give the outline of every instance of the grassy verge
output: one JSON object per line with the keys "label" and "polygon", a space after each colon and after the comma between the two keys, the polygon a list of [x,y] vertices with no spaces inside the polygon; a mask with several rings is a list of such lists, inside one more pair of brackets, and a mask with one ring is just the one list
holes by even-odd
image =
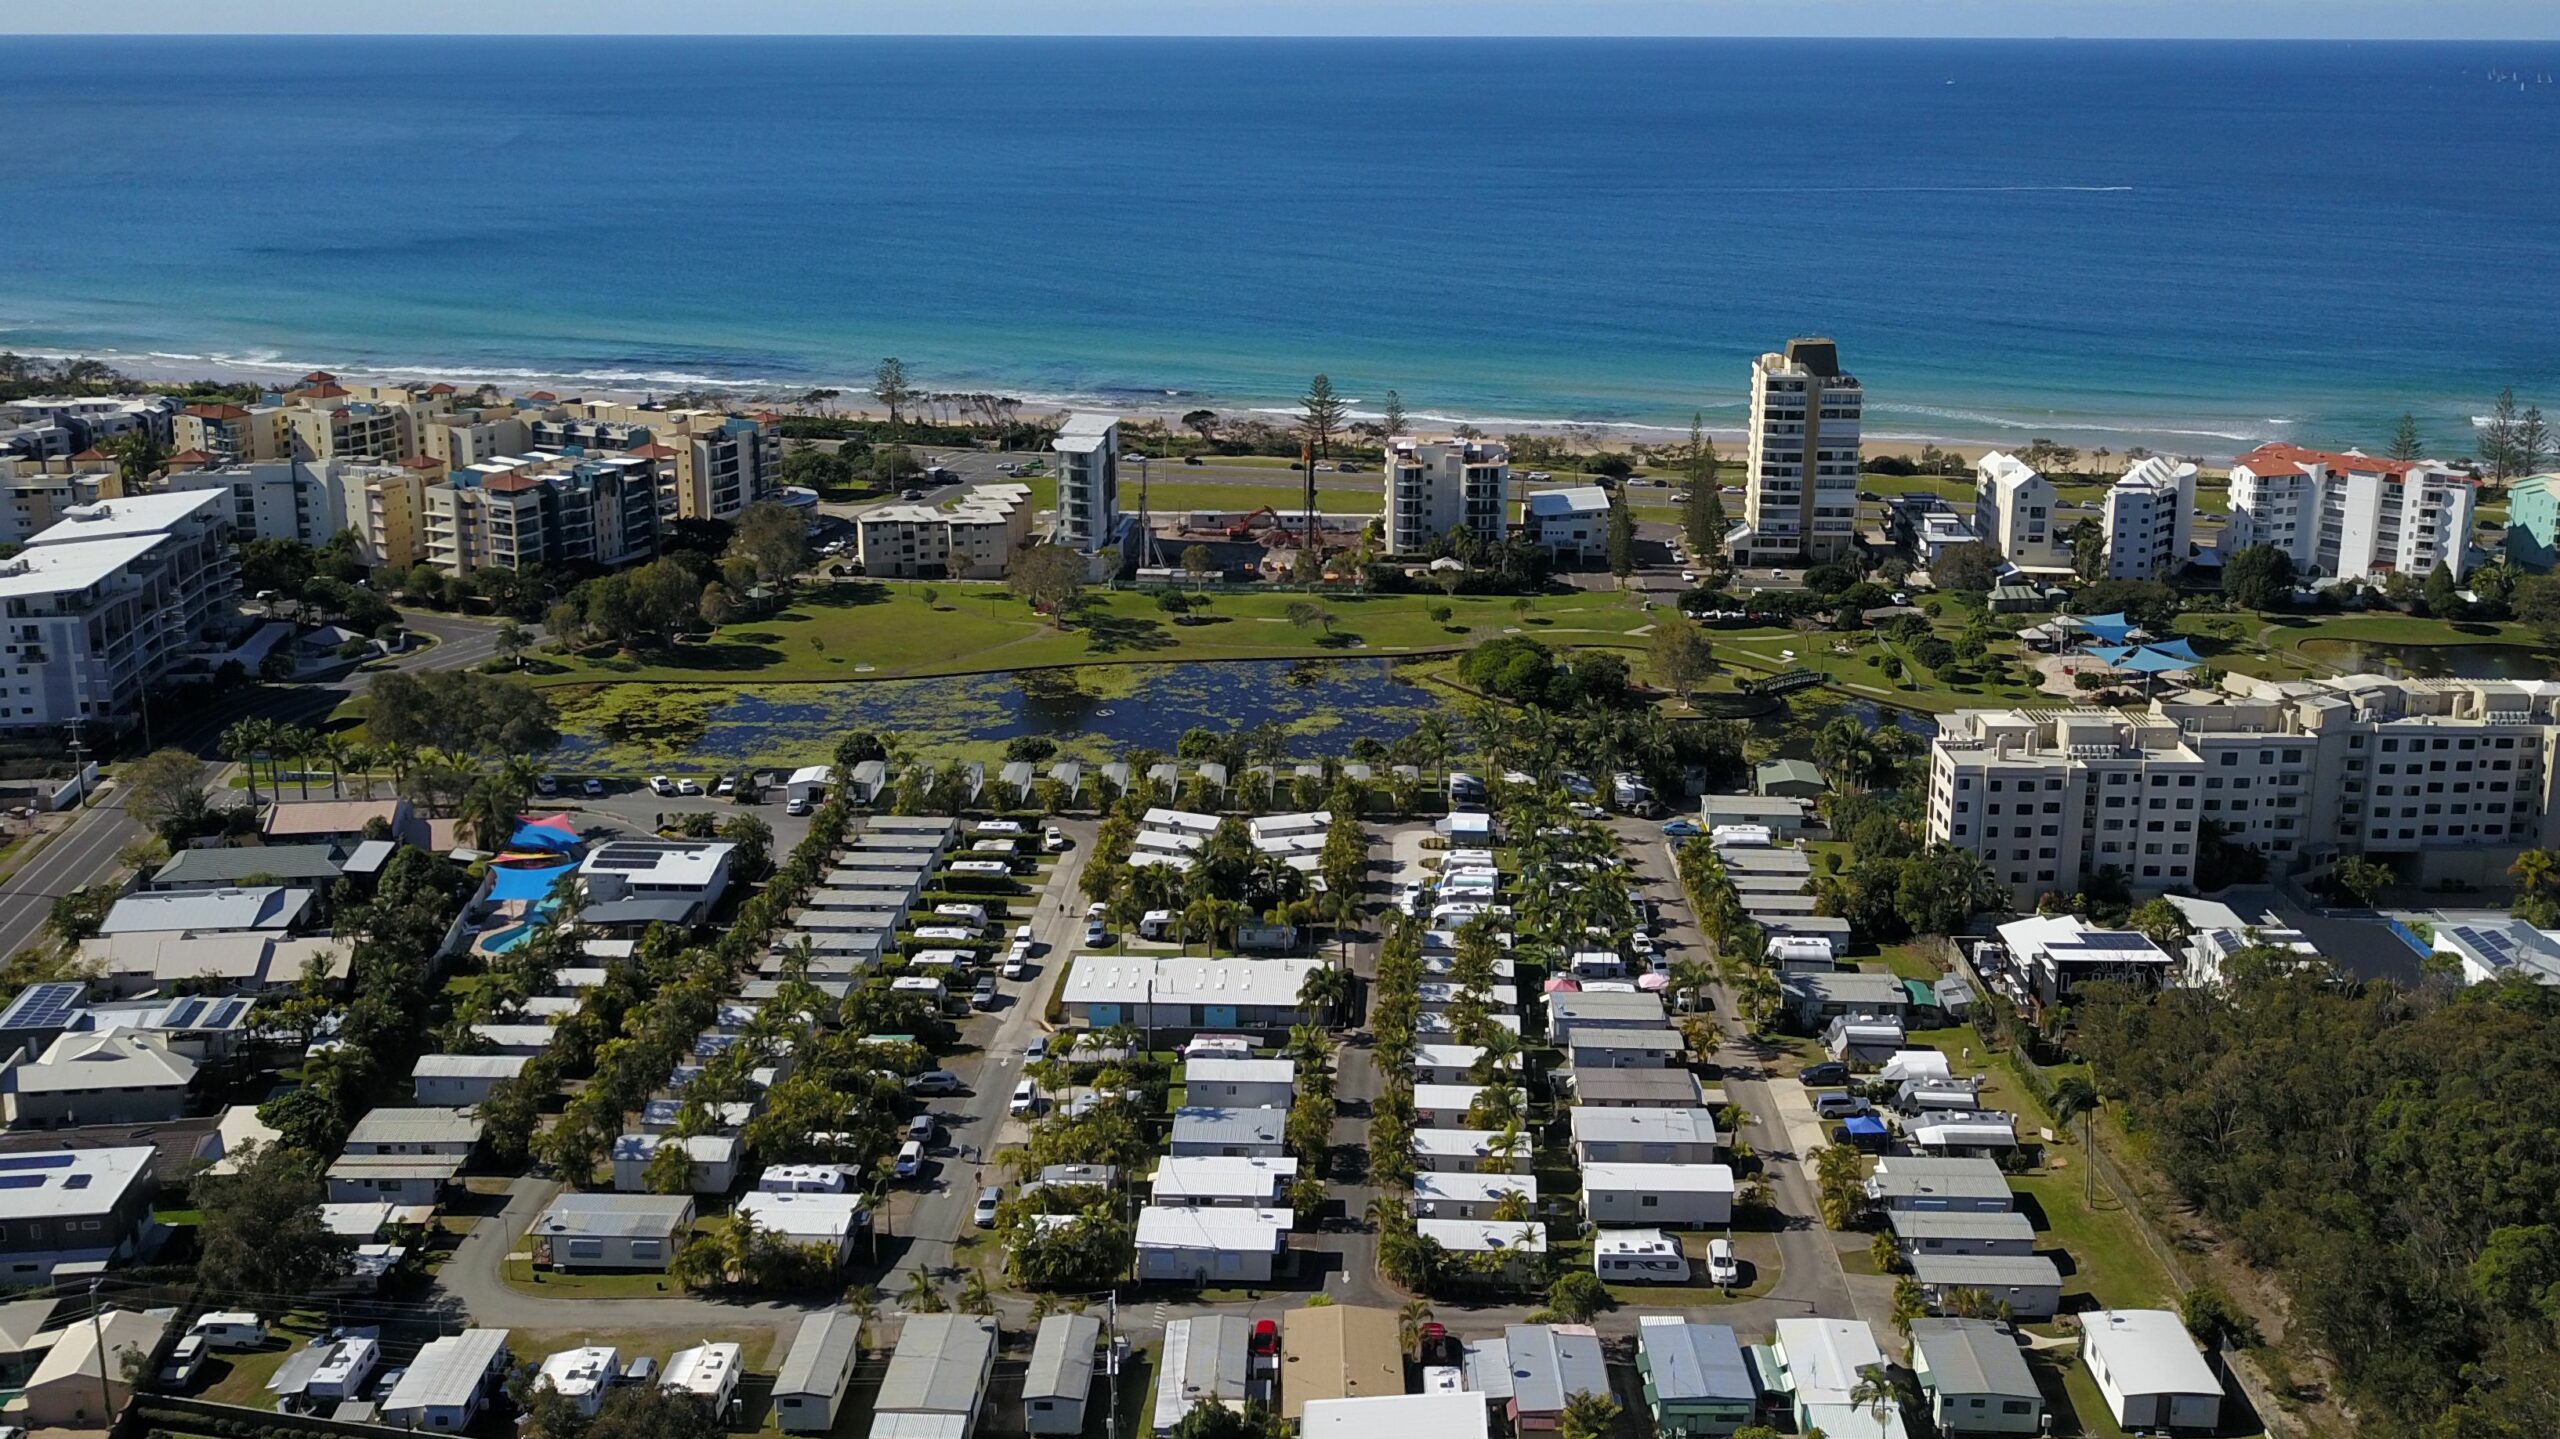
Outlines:
{"label": "grassy verge", "polygon": [[680,1295],[683,1291],[663,1273],[649,1273],[536,1270],[529,1261],[510,1259],[503,1263],[503,1275],[509,1286],[529,1294],[560,1299],[662,1298]]}

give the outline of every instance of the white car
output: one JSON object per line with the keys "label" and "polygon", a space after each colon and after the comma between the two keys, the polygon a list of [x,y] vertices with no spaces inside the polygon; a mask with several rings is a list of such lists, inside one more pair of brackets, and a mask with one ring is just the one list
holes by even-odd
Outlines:
{"label": "white car", "polygon": [[1699,582],[1699,577],[1696,571],[1689,569],[1684,569],[1679,572],[1679,577],[1684,583],[1695,584]]}
{"label": "white car", "polygon": [[1089,945],[1099,945],[1104,942],[1106,933],[1104,923],[1097,919],[1088,922],[1085,933],[1085,942]]}
{"label": "white car", "polygon": [[732,774],[723,774],[717,780],[713,788],[714,796],[727,796],[735,793],[738,783],[737,777]]}
{"label": "white car", "polygon": [[1107,906],[1102,902],[1096,901],[1089,904],[1085,912],[1085,916],[1088,921],[1097,921],[1103,919],[1107,913]]}
{"label": "white car", "polygon": [[1543,471],[1530,471],[1525,478],[1531,482],[1544,482],[1552,479],[1551,473]]}
{"label": "white car", "polygon": [[652,792],[660,796],[671,796],[677,793],[675,783],[669,776],[659,775],[649,779],[649,786]]}
{"label": "white car", "polygon": [[1049,1035],[1035,1035],[1025,1046],[1024,1057],[1027,1061],[1038,1061],[1044,1059],[1048,1053]]}
{"label": "white car", "polygon": [[696,780],[689,777],[679,781],[677,785],[677,791],[680,795],[691,796],[701,796],[704,792],[702,785]]}
{"label": "white car", "polygon": [[583,784],[584,794],[588,797],[603,797],[606,793],[606,785],[601,779],[592,777],[585,780]]}
{"label": "white car", "polygon": [[1012,942],[1015,946],[1027,950],[1036,944],[1036,939],[1033,925],[1026,922],[1016,926],[1012,935]]}
{"label": "white car", "polygon": [[1709,1241],[1707,1260],[1708,1273],[1711,1282],[1721,1286],[1737,1284],[1740,1279],[1739,1264],[1730,1239],[1718,1238]]}
{"label": "white car", "polygon": [[990,1229],[996,1225],[998,1210],[1002,1197],[1001,1188],[988,1185],[980,1194],[974,1208],[973,1221],[977,1228]]}
{"label": "white car", "polygon": [[1033,1081],[1027,1078],[1018,1083],[1009,1102],[1009,1113],[1016,1116],[1029,1115],[1036,1108],[1038,1100],[1037,1088]]}
{"label": "white car", "polygon": [[1044,844],[1049,851],[1058,851],[1067,848],[1067,839],[1063,830],[1056,826],[1049,826],[1044,833]]}
{"label": "white car", "polygon": [[1028,970],[1028,947],[1016,946],[1005,954],[1000,971],[1003,978],[1009,981],[1017,981],[1026,977]]}
{"label": "white car", "polygon": [[536,792],[543,796],[557,795],[559,787],[559,777],[547,774],[538,777],[535,783]]}

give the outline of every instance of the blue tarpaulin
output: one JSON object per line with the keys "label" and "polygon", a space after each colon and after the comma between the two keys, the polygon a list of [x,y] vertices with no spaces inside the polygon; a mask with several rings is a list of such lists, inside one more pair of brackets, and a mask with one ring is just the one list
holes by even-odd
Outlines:
{"label": "blue tarpaulin", "polygon": [[1872,1115],[1853,1115],[1846,1118],[1843,1124],[1844,1131],[1851,1139],[1870,1138],[1882,1138],[1886,1133],[1886,1127],[1880,1119]]}
{"label": "blue tarpaulin", "polygon": [[574,849],[580,842],[580,837],[574,825],[565,816],[556,815],[537,820],[521,821],[510,838],[510,848],[562,852]]}
{"label": "blue tarpaulin", "polygon": [[495,869],[490,899],[495,902],[526,901],[539,900],[547,894],[560,876],[573,872],[577,868],[573,863],[556,866],[539,868],[499,867]]}

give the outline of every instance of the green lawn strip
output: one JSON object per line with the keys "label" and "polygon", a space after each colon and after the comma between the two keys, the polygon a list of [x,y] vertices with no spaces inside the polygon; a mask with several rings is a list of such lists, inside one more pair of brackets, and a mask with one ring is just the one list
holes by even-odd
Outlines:
{"label": "green lawn strip", "polygon": [[661,1272],[626,1272],[535,1270],[529,1261],[510,1258],[503,1263],[503,1275],[509,1286],[522,1292],[560,1299],[596,1299],[663,1298],[682,1295],[682,1289]]}

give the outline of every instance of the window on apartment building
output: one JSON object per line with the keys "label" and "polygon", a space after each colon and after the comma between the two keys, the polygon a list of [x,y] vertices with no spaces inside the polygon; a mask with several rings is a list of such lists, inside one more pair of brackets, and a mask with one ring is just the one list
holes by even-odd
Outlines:
{"label": "window on apartment building", "polygon": [[2143,865],[2142,872],[2145,877],[2159,877],[2162,868],[2158,865]]}
{"label": "window on apartment building", "polygon": [[2177,777],[2177,784],[2179,788],[2192,788],[2196,787],[2197,776],[2190,774],[2183,774]]}
{"label": "window on apartment building", "polygon": [[2037,879],[2041,882],[2053,882],[2056,877],[2055,871],[2048,869],[2037,871]]}
{"label": "window on apartment building", "polygon": [[2124,786],[2128,781],[2128,776],[2120,772],[2108,774],[2105,782],[2110,786]]}
{"label": "window on apartment building", "polygon": [[2015,861],[2026,861],[2029,857],[2029,852],[2024,849],[2019,849],[2012,852],[2012,859]]}
{"label": "window on apartment building", "polygon": [[2046,837],[2053,837],[2058,835],[2059,829],[2057,825],[2048,824],[2041,826],[2040,834]]}
{"label": "window on apartment building", "polygon": [[2396,752],[2399,748],[2399,740],[2394,737],[2384,737],[2380,743],[2380,750],[2385,753]]}
{"label": "window on apartment building", "polygon": [[2239,756],[2235,751],[2225,751],[2220,756],[2220,762],[2223,767],[2237,767]]}

